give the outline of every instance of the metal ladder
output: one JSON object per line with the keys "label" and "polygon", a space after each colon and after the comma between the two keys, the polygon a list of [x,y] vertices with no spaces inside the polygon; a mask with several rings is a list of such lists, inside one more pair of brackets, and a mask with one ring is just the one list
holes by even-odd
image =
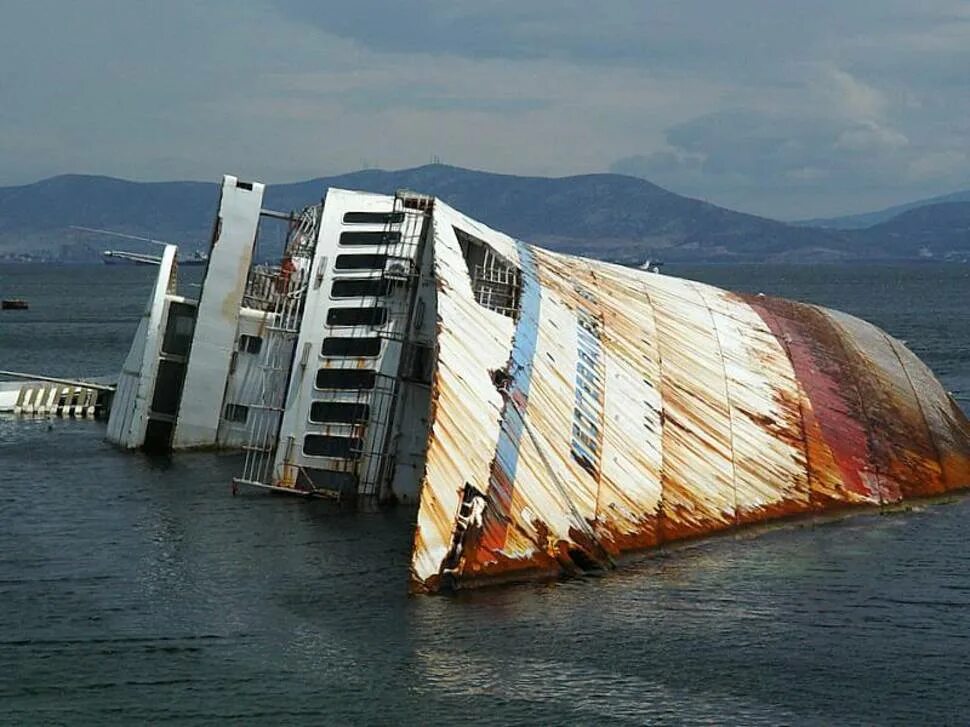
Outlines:
{"label": "metal ladder", "polygon": [[378,334],[387,344],[394,343],[400,347],[398,367],[393,373],[382,371],[378,373],[374,389],[370,393],[370,427],[377,430],[370,439],[362,435],[362,442],[369,443],[359,454],[357,494],[359,498],[373,498],[381,496],[381,489],[393,473],[394,458],[391,443],[396,412],[401,393],[400,378],[407,354],[407,346],[413,321],[421,270],[422,241],[434,198],[400,189],[395,195],[392,214],[387,218],[392,221],[399,215],[403,216],[399,224],[400,238],[393,242],[386,242],[379,250],[386,258],[380,278],[387,286],[388,320]]}
{"label": "metal ladder", "polygon": [[273,467],[281,423],[295,352],[294,348],[299,335],[305,297],[312,266],[320,209],[313,207],[305,209],[288,242],[285,255],[289,259],[307,263],[287,273],[280,269],[273,276],[255,270],[250,280],[253,302],[270,313],[259,367],[260,377],[259,402],[249,407],[251,412],[248,441],[243,448],[246,453],[242,476],[233,479],[237,483],[266,487],[276,487],[276,479]]}

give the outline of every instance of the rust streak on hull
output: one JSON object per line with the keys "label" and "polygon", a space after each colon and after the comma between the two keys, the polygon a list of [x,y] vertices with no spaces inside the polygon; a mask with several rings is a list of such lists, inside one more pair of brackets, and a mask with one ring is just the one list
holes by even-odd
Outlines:
{"label": "rust streak on hull", "polygon": [[[458,299],[439,305],[440,330],[434,423],[420,510],[436,513],[419,521],[411,588],[430,591],[571,574],[609,565],[616,556],[758,523],[853,509],[893,506],[902,499],[929,497],[970,486],[970,423],[927,368],[902,344],[871,325],[841,313],[781,299],[729,293],[704,285],[522,246],[479,226],[475,231],[499,255],[518,262],[531,296],[518,310],[514,334],[488,344],[486,357],[453,332],[495,317],[463,293],[458,248],[439,239],[439,297]],[[491,417],[451,416],[443,408],[474,409],[474,396],[487,396]],[[503,404],[496,408],[495,358],[505,345]],[[490,442],[490,467],[464,448],[472,441]],[[475,503],[483,508],[480,522],[467,516]],[[452,558],[447,563],[440,557],[450,542]],[[435,214],[450,214],[441,204]]]}

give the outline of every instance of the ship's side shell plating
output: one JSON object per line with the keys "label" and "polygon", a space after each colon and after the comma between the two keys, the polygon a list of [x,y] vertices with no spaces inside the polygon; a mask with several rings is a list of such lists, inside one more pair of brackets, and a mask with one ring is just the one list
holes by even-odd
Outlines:
{"label": "ship's side shell plating", "polygon": [[[610,563],[619,554],[759,522],[853,506],[881,506],[970,486],[970,423],[926,366],[897,340],[862,320],[821,307],[761,296],[737,295],[704,284],[553,253],[519,243],[472,221],[438,201],[431,230],[438,295],[437,365],[433,384],[432,423],[412,560],[412,589],[428,591],[576,571]],[[484,304],[474,290],[461,235],[475,237],[518,272],[515,315]]]}

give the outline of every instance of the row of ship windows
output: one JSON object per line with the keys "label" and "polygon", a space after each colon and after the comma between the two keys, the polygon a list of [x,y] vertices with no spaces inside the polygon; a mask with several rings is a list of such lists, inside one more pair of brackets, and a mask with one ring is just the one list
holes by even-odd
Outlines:
{"label": "row of ship windows", "polygon": [[382,339],[378,337],[325,337],[321,346],[321,355],[333,357],[377,357],[381,352]]}
{"label": "row of ship windows", "polygon": [[377,372],[375,370],[339,368],[324,368],[317,371],[315,382],[315,388],[319,390],[359,390],[368,391],[375,388]]}
{"label": "row of ship windows", "polygon": [[[303,453],[308,456],[354,459],[360,458],[362,440],[358,437],[353,437],[330,435],[306,434],[304,440]],[[369,406],[362,404],[327,402],[315,402],[311,409],[311,420],[315,423],[357,423],[369,415]],[[225,417],[228,421],[244,423],[248,417],[249,407],[235,404],[226,404]],[[324,411],[321,407],[328,407],[331,411]]]}
{"label": "row of ship windows", "polygon": [[[315,381],[316,389],[370,391],[376,384],[376,371],[356,369],[319,369]],[[360,457],[361,442],[360,438],[307,434],[304,439],[303,454],[310,456],[356,459]],[[356,402],[318,402],[311,403],[310,420],[315,423],[355,423],[368,420],[370,412],[370,405]],[[379,355],[381,338],[327,337],[321,345],[321,355],[366,357]],[[382,307],[365,308],[332,308],[327,312],[327,326],[381,326],[387,322],[387,309]],[[338,279],[331,284],[332,298],[385,297],[389,289],[389,280],[378,279]],[[386,245],[400,243],[400,231],[352,231],[342,233],[338,241],[341,246]],[[386,254],[338,254],[334,264],[336,270],[382,270],[386,263]],[[343,217],[343,223],[390,224],[403,222],[404,212],[346,212]]]}
{"label": "row of ship windows", "polygon": [[[356,369],[319,369],[315,383],[317,389],[369,391],[375,387],[377,371]],[[309,434],[304,438],[304,453],[309,456],[355,459],[359,457],[361,442],[360,438]],[[370,408],[368,404],[353,402],[319,402],[312,402],[309,417],[312,423],[358,423],[369,418]],[[327,356],[372,357],[380,354],[381,338],[327,337],[322,343],[321,354]],[[333,308],[327,312],[327,326],[380,326],[387,322],[387,309],[382,307],[365,308]],[[333,298],[384,297],[389,291],[389,280],[377,279],[338,279],[330,286]],[[342,246],[386,245],[400,243],[400,231],[353,231],[342,233],[338,242]],[[386,264],[386,254],[339,254],[334,262],[336,270],[381,270]],[[344,223],[373,224],[399,223],[403,221],[403,212],[384,213],[376,212],[346,212],[343,218]],[[244,423],[248,417],[248,406],[227,404],[225,414],[227,420]],[[261,350],[262,338],[244,335],[239,340],[239,350],[255,354]]]}
{"label": "row of ship windows", "polygon": [[[371,357],[379,356],[381,349],[381,339],[377,337],[327,337],[322,341],[321,352],[322,356]],[[364,326],[379,327],[387,322],[387,309],[383,307],[353,308],[338,308],[328,309],[326,321],[328,326]],[[379,278],[337,279],[331,285],[332,298],[381,297],[388,295],[389,281]],[[348,254],[336,256],[335,268],[339,270],[382,270],[386,262],[386,254]],[[343,232],[340,237],[340,245],[372,245],[394,243],[400,240],[400,232],[386,231],[382,232]],[[401,222],[404,213],[379,213],[349,212],[344,215],[344,222],[371,223]]]}
{"label": "row of ship windows", "polygon": [[335,279],[331,287],[331,297],[338,298],[384,297],[388,294],[390,281],[383,278],[366,278],[348,279]]}
{"label": "row of ship windows", "polygon": [[[317,424],[358,424],[368,421],[370,414],[370,404],[353,402],[317,401],[312,403],[309,415],[310,422]],[[236,423],[247,423],[250,407],[241,404],[227,403],[224,410],[224,420]]]}
{"label": "row of ship windows", "polygon": [[[319,390],[346,391],[370,391],[375,388],[377,371],[369,369],[318,369],[315,380],[315,388]],[[310,420],[315,423],[351,423],[363,421],[369,418],[370,409],[368,404],[353,402],[342,402],[319,401],[311,403]],[[224,411],[224,418],[230,422],[245,423],[248,417],[249,407],[244,405],[228,403]]]}
{"label": "row of ship windows", "polygon": [[[310,434],[304,436],[303,453],[308,456],[348,459],[360,459],[362,440],[358,437]],[[311,420],[317,423],[356,423],[369,414],[369,406],[360,404],[329,402],[315,402],[311,410]],[[249,407],[236,404],[226,404],[225,417],[228,421],[244,423],[248,417]],[[328,413],[319,407],[330,407],[334,413]],[[322,417],[322,421],[317,421],[316,417]],[[333,407],[342,407],[339,411]],[[353,407],[361,407],[355,411]]]}
{"label": "row of ship windows", "polygon": [[[375,387],[377,372],[373,370],[351,369],[319,369],[315,381],[316,389],[369,391]],[[360,438],[313,434],[306,434],[302,451],[308,456],[359,459],[362,443]],[[358,423],[369,419],[370,409],[368,404],[353,402],[312,402],[309,419],[315,423]],[[381,338],[327,337],[321,345],[321,355],[365,357],[379,355]],[[327,326],[381,326],[387,322],[387,309],[380,307],[366,308],[333,308],[327,312]],[[389,280],[378,279],[338,279],[330,286],[333,298],[384,297],[389,291]],[[352,231],[342,233],[338,241],[341,246],[386,245],[400,243],[400,231]],[[334,268],[338,270],[381,270],[386,265],[386,254],[346,254],[337,256]],[[346,212],[343,218],[344,223],[380,224],[399,223],[403,221],[404,213]]]}
{"label": "row of ship windows", "polygon": [[[376,387],[377,371],[373,369],[353,368],[322,368],[317,371],[315,379],[315,389],[320,390],[349,391],[370,391]],[[402,380],[425,385],[431,385],[435,360],[434,347],[426,344],[406,344],[401,355],[400,376]],[[370,339],[348,339],[356,341],[368,340]]]}
{"label": "row of ship windows", "polygon": [[[377,337],[345,337],[336,336],[323,338],[320,355],[340,357],[377,357],[381,350],[381,339]],[[385,309],[342,309],[350,313],[345,316],[328,316],[328,325],[381,325],[386,318]],[[245,334],[239,337],[238,351],[258,355],[262,346],[262,338]],[[358,322],[345,322],[335,323],[336,318],[342,321],[354,320]],[[329,312],[333,313],[341,309],[335,309]]]}
{"label": "row of ship windows", "polygon": [[[337,279],[331,284],[331,297],[336,298],[383,297],[389,293],[389,281],[381,278]],[[327,325],[382,325],[386,320],[386,310],[381,308],[348,310],[334,309],[328,312]],[[341,233],[339,240],[340,246],[376,246],[400,243],[400,231],[383,230],[379,231],[349,231]],[[338,255],[335,261],[335,270],[382,270],[386,263],[387,255],[375,254],[350,254]],[[384,224],[400,223],[404,216],[403,212],[346,212],[343,217],[344,223]]]}
{"label": "row of ship windows", "polygon": [[383,254],[343,254],[336,257],[334,265],[336,270],[380,270],[385,267],[387,259],[387,255]]}
{"label": "row of ship windows", "polygon": [[362,440],[357,437],[348,437],[328,435],[308,434],[304,436],[303,453],[308,456],[339,458],[344,459],[359,459],[361,454]]}
{"label": "row of ship windows", "polygon": [[369,326],[376,327],[384,325],[387,320],[387,309],[382,307],[358,308],[332,308],[327,311],[326,325],[335,327],[344,326]]}
{"label": "row of ship windows", "polygon": [[353,231],[340,233],[339,244],[344,247],[361,246],[379,246],[399,243],[401,238],[400,232],[396,231]]}
{"label": "row of ship windows", "polygon": [[344,224],[398,224],[402,222],[404,218],[404,211],[388,212],[368,212],[352,211],[344,213],[343,220]]}

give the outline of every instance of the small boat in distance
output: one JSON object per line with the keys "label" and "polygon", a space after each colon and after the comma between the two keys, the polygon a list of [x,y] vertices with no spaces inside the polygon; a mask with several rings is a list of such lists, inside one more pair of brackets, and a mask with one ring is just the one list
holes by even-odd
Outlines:
{"label": "small boat in distance", "polygon": [[25,310],[29,309],[28,301],[21,299],[3,299],[0,303],[0,309],[5,310]]}
{"label": "small boat in distance", "polygon": [[[127,251],[105,250],[102,254],[102,261],[107,265],[159,265],[162,257],[154,255]],[[178,259],[181,266],[202,266],[208,261],[208,255],[200,251],[195,251],[190,257]]]}
{"label": "small boat in distance", "polygon": [[[102,260],[105,264],[114,265],[161,265],[162,256],[152,254],[118,250],[105,250],[102,254]],[[171,244],[178,248],[178,244],[109,230],[92,228],[80,226],[72,226],[72,229],[84,232],[123,238],[163,246]],[[197,249],[191,255],[177,260],[181,266],[200,266],[206,264],[209,258],[208,254]]]}

